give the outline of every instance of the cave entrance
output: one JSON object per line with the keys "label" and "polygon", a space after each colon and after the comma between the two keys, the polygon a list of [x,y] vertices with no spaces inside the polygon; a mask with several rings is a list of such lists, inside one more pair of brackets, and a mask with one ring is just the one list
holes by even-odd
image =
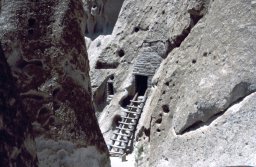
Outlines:
{"label": "cave entrance", "polygon": [[139,75],[135,75],[135,89],[138,94],[138,96],[144,96],[145,93],[148,87],[148,78],[147,76]]}
{"label": "cave entrance", "polygon": [[114,90],[113,83],[109,82],[108,83],[108,95],[114,95]]}
{"label": "cave entrance", "polygon": [[111,76],[107,82],[107,91],[108,95],[114,95],[114,85],[113,87],[114,80],[114,76]]}

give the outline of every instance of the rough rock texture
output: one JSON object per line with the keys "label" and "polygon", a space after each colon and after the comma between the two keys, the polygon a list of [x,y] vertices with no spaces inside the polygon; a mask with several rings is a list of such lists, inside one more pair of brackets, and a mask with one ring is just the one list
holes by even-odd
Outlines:
{"label": "rough rock texture", "polygon": [[[113,75],[114,77],[114,92],[115,94],[109,106],[105,108],[99,121],[103,132],[105,132],[111,129],[111,119],[117,114],[121,114],[123,101],[134,95],[135,87],[134,78],[132,73],[134,72],[134,63],[140,61],[140,57],[142,57],[141,62],[148,54],[152,55],[154,60],[158,61],[166,57],[169,47],[168,33],[170,25],[174,23],[167,20],[171,20],[171,11],[166,9],[172,5],[168,1],[154,2],[144,1],[125,1],[124,2],[112,35],[107,37],[106,44],[103,36],[99,40],[98,38],[92,42],[89,48],[89,54],[91,50],[96,48],[101,51],[93,54],[94,56],[89,55],[90,59],[91,73],[90,71],[94,101],[96,106],[100,105],[104,107],[101,100],[97,98],[103,97],[106,92],[106,83],[109,77]],[[166,23],[160,25],[159,22]],[[96,44],[101,41],[99,45]],[[154,66],[153,69],[158,68]],[[150,72],[154,74],[154,71]],[[166,6],[165,8],[161,7]],[[162,8],[162,10],[158,9]]]}
{"label": "rough rock texture", "polygon": [[[111,134],[111,121],[117,114],[122,115],[122,101],[133,95],[135,85],[134,81],[133,72],[139,56],[143,53],[156,53],[163,60],[153,79],[153,85],[148,94],[148,98],[136,132],[135,142],[136,166],[212,166],[235,165],[256,165],[254,154],[255,150],[253,137],[256,131],[251,127],[255,126],[254,115],[255,109],[254,104],[256,85],[255,73],[256,69],[256,58],[254,54],[256,48],[255,41],[255,2],[240,0],[236,1],[206,0],[195,0],[173,1],[163,0],[159,1],[145,0],[138,1],[132,0],[126,0],[124,2],[112,35],[107,37],[107,44],[104,43],[104,37],[97,39],[105,45],[97,45],[96,40],[92,41],[89,49],[96,48],[100,49],[93,56],[91,64],[92,89],[96,105],[106,106],[100,114],[99,121],[104,137],[108,141]],[[105,96],[107,79],[114,75],[114,87],[115,93],[109,105],[100,103],[103,102],[97,98]]]}
{"label": "rough rock texture", "polygon": [[[107,148],[105,144],[96,119],[92,103],[91,96],[89,73],[89,65],[84,38],[84,30],[85,15],[82,2],[78,0],[34,1],[28,0],[16,1],[12,0],[3,2],[1,11],[0,26],[1,37],[6,58],[10,66],[18,88],[21,92],[21,96],[24,107],[30,119],[33,123],[33,127],[38,136],[44,135],[37,140],[41,141],[54,140],[57,145],[62,140],[72,143],[76,149],[84,149],[89,146],[95,147],[98,153],[104,156],[93,157],[99,162],[98,166],[108,166]],[[89,154],[82,154],[80,161],[83,161],[94,155],[96,151]],[[44,166],[51,157],[48,153],[49,158],[39,162],[40,166]],[[79,162],[72,166],[84,166]],[[41,154],[38,154],[41,160]],[[45,150],[49,149],[45,146]]]}
{"label": "rough rock texture", "polygon": [[113,29],[119,14],[122,4],[124,0],[83,0],[85,12],[86,12],[85,32],[87,37],[89,37],[92,39],[94,39],[100,35],[104,34],[104,35],[112,33]]}
{"label": "rough rock texture", "polygon": [[[156,137],[152,137],[150,161],[149,166],[154,166],[158,167],[167,166],[207,166],[211,167],[224,166],[255,166],[256,161],[254,153],[256,149],[255,144],[256,144],[255,137],[256,133],[255,124],[251,121],[255,119],[256,106],[255,108],[256,92],[247,97],[241,102],[232,106],[220,117],[218,117],[210,123],[203,125],[196,130],[187,133],[183,135],[176,135],[173,129],[163,129],[161,126],[161,132],[153,133]],[[168,137],[164,137],[163,133],[168,133]]]}
{"label": "rough rock texture", "polygon": [[28,119],[27,114],[22,106],[20,97],[13,78],[11,72],[10,68],[7,62],[1,46],[0,47],[0,167],[10,167],[14,166],[27,167],[34,167],[38,166],[38,163],[36,153],[36,148],[33,135],[32,134],[32,128],[31,123]]}
{"label": "rough rock texture", "polygon": [[[251,103],[256,96],[251,97],[251,102],[245,102],[241,103],[242,107],[235,113],[230,109],[227,114],[221,115],[232,106],[256,90],[256,79],[254,75],[256,71],[254,51],[256,46],[253,45],[255,30],[254,24],[255,20],[255,10],[249,1],[224,1],[213,1],[208,7],[208,11],[204,16],[192,30],[180,46],[172,51],[164,61],[156,75],[154,80],[156,87],[151,95],[155,98],[150,102],[152,113],[150,127],[150,148],[151,152],[149,165],[152,166],[192,166],[212,166],[235,165],[251,165],[255,164],[255,158],[248,158],[255,149],[253,142],[250,138],[255,135],[255,130],[250,129],[252,122],[255,109]],[[249,143],[248,149],[243,147]],[[202,125],[207,128],[201,130]]]}

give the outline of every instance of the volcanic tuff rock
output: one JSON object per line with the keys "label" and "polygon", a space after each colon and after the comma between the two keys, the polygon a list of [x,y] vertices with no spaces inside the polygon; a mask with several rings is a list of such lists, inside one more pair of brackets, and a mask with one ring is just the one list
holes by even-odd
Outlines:
{"label": "volcanic tuff rock", "polygon": [[[89,65],[84,38],[84,25],[85,15],[82,2],[78,0],[69,0],[53,1],[49,0],[41,1],[22,0],[18,1],[11,0],[2,2],[0,24],[0,32],[5,56],[10,67],[22,99],[24,108],[33,124],[33,128],[37,135],[36,143],[38,151],[40,166],[44,166],[57,162],[56,166],[66,165],[71,166],[109,166],[107,148],[104,142],[102,135],[98,126],[91,100],[91,95],[89,73]],[[83,163],[86,159],[90,159],[87,163]],[[46,151],[51,150],[52,155]],[[81,157],[74,156],[79,153]],[[72,150],[68,149],[72,146]]]}
{"label": "volcanic tuff rock", "polygon": [[[152,85],[137,130],[135,139],[137,140],[135,150],[143,150],[143,153],[137,154],[137,166],[212,166],[235,165],[255,165],[255,157],[252,153],[256,151],[254,139],[255,134],[254,107],[256,84],[255,74],[256,70],[255,43],[255,16],[256,8],[254,1],[191,0],[178,1],[160,0],[155,1],[149,0],[126,0],[124,2],[112,35],[98,38],[90,43],[89,51],[98,48],[93,58],[89,54],[90,60],[93,92],[95,104],[105,107],[100,114],[99,121],[102,130],[107,141],[111,135],[111,121],[117,114],[121,116],[124,105],[124,101],[133,94],[136,88],[134,77],[134,67],[140,55],[158,54],[163,60],[152,81]],[[108,106],[106,100],[106,89],[107,81],[110,77],[114,77],[114,95]],[[106,37],[107,42],[103,43]]]}
{"label": "volcanic tuff rock", "polygon": [[21,104],[21,99],[19,95],[13,78],[11,72],[9,65],[7,63],[1,45],[0,48],[0,167],[17,166],[26,167],[24,166],[34,167],[38,165],[36,153],[36,148],[32,131],[31,122],[29,122],[27,114]]}
{"label": "volcanic tuff rock", "polygon": [[[150,148],[151,152],[150,159],[150,165],[157,166],[166,166],[170,165],[177,166],[212,166],[235,165],[255,165],[255,157],[250,157],[250,154],[256,150],[253,142],[250,138],[256,134],[253,125],[255,107],[253,107],[255,96],[251,96],[248,101],[244,101],[240,103],[241,107],[237,109],[231,108],[234,105],[256,90],[256,80],[255,76],[256,68],[256,58],[253,52],[256,48],[253,44],[255,40],[255,16],[255,8],[251,6],[251,2],[239,1],[215,1],[210,2],[208,6],[208,11],[192,29],[187,37],[178,48],[174,49],[163,62],[155,77],[154,83],[157,84],[152,94],[154,98],[151,102],[152,117],[150,126],[151,132],[150,139],[151,143]],[[223,116],[222,113],[227,111]]]}

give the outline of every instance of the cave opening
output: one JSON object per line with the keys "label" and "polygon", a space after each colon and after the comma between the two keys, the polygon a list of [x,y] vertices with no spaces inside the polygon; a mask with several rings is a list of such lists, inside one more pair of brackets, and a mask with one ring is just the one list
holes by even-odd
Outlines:
{"label": "cave opening", "polygon": [[130,104],[130,100],[132,100],[134,96],[135,95],[130,95],[128,96],[122,100],[120,105],[122,106],[120,107],[126,108],[128,104],[129,105]]}
{"label": "cave opening", "polygon": [[114,78],[112,77],[110,77],[107,83],[107,87],[108,95],[114,95],[114,85],[113,87],[114,80],[113,82]]}
{"label": "cave opening", "polygon": [[145,93],[148,87],[148,78],[147,76],[139,75],[135,75],[135,89],[138,94],[138,96],[144,96]]}

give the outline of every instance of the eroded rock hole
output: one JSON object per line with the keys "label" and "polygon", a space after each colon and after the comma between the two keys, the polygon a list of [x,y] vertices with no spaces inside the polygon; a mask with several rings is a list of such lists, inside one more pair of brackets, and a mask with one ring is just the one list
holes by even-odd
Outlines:
{"label": "eroded rock hole", "polygon": [[35,26],[36,22],[37,21],[33,18],[30,18],[28,21],[28,26],[31,28]]}
{"label": "eroded rock hole", "polygon": [[161,124],[162,122],[162,117],[158,118],[155,122],[157,124]]}
{"label": "eroded rock hole", "polygon": [[111,125],[113,129],[119,125],[119,121],[123,120],[122,119],[120,115],[115,115],[112,120],[112,124]]}
{"label": "eroded rock hole", "polygon": [[150,129],[144,128],[144,133],[148,138],[150,135]]}
{"label": "eroded rock hole", "polygon": [[34,31],[33,29],[29,29],[28,31],[28,35],[33,35]]}
{"label": "eroded rock hole", "polygon": [[105,62],[97,61],[96,63],[96,67],[94,68],[99,69],[113,69],[117,68],[118,64],[118,62],[109,63]]}
{"label": "eroded rock hole", "polygon": [[135,27],[134,28],[134,32],[137,32],[141,29],[137,26]]}
{"label": "eroded rock hole", "polygon": [[122,100],[120,105],[124,108],[128,105],[130,104],[130,100],[132,100],[134,96],[132,95],[130,95],[128,96]]}
{"label": "eroded rock hole", "polygon": [[114,88],[113,83],[114,83],[113,79],[110,78],[107,83],[107,91],[108,95],[114,95]]}
{"label": "eroded rock hole", "polygon": [[124,50],[123,49],[119,49],[117,50],[117,54],[119,57],[123,57],[125,54]]}
{"label": "eroded rock hole", "polygon": [[28,35],[30,36],[34,34],[34,29],[36,24],[36,20],[34,18],[30,18],[29,20],[28,18]]}
{"label": "eroded rock hole", "polygon": [[144,96],[145,93],[148,87],[148,78],[147,76],[139,75],[135,75],[135,89],[139,96]]}
{"label": "eroded rock hole", "polygon": [[198,61],[195,59],[193,59],[192,62],[194,64]]}
{"label": "eroded rock hole", "polygon": [[169,113],[170,112],[169,107],[169,106],[165,104],[165,105],[162,106],[163,112],[165,113]]}
{"label": "eroded rock hole", "polygon": [[41,108],[38,114],[37,118],[39,123],[43,124],[44,123],[47,121],[50,115],[50,110],[46,107],[42,107],[44,108]]}
{"label": "eroded rock hole", "polygon": [[56,88],[52,91],[52,95],[53,97],[57,96],[58,92],[59,93],[61,89],[62,88],[58,87]]}
{"label": "eroded rock hole", "polygon": [[207,57],[208,53],[206,52],[204,52],[203,55],[205,57]]}

